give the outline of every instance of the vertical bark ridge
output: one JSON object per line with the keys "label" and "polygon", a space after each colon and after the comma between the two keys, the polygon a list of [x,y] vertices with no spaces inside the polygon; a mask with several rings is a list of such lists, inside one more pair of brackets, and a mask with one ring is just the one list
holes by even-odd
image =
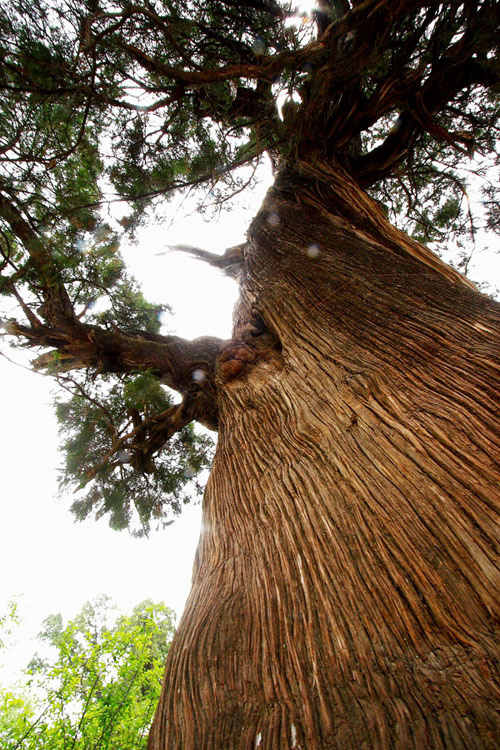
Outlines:
{"label": "vertical bark ridge", "polygon": [[[500,433],[499,423],[500,312],[494,303],[409,255],[387,252],[375,236],[360,238],[347,219],[333,215],[328,226],[298,200],[273,193],[252,229],[234,335],[256,311],[282,343],[283,367],[259,362],[242,377],[219,387],[220,430],[217,454],[204,500],[204,523],[195,565],[194,584],[169,660],[163,698],[151,734],[154,748],[352,749],[495,748],[500,727],[495,711],[500,696],[496,636],[499,611],[498,526]],[[279,223],[266,221],[270,211],[279,215]]]}

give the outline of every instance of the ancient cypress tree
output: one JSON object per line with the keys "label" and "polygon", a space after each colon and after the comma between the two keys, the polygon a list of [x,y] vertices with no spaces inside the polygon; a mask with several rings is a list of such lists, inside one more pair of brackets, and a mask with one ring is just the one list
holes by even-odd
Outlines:
{"label": "ancient cypress tree", "polygon": [[[162,696],[150,736],[150,749],[315,748],[497,748],[498,655],[495,634],[498,611],[498,567],[500,307],[425,246],[472,234],[477,220],[468,212],[464,165],[484,173],[497,159],[500,3],[490,1],[340,0],[318,3],[310,23],[298,24],[296,11],[271,0],[225,1],[11,0],[1,8],[0,232],[2,293],[14,302],[4,322],[6,336],[40,350],[33,366],[51,370],[72,395],[59,406],[68,455],[68,478],[82,489],[74,508],[78,516],[109,514],[114,526],[147,525],[179,510],[185,482],[210,459],[208,442],[191,428],[194,421],[218,430],[217,449],[204,499],[204,518],[190,597],[169,656]],[[267,154],[276,178],[242,245],[220,256],[190,250],[239,279],[240,293],[231,341],[207,337],[191,341],[160,333],[156,308],[145,300],[118,256],[119,235],[133,230],[171,192],[207,183],[219,202],[248,185],[250,168]],[[111,192],[130,206],[119,227],[106,222],[104,207]],[[498,228],[498,197],[491,179],[482,202],[490,229]],[[166,387],[183,396],[176,405]]]}

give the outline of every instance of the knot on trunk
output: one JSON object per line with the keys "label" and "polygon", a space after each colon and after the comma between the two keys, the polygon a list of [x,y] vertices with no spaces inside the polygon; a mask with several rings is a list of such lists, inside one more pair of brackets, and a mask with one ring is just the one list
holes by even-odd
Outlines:
{"label": "knot on trunk", "polygon": [[217,374],[222,382],[226,383],[240,377],[256,360],[257,351],[241,341],[232,339],[223,344],[217,363]]}

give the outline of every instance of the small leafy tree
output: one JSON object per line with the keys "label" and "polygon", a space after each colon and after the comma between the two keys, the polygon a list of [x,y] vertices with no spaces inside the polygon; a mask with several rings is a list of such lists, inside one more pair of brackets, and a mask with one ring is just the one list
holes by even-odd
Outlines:
{"label": "small leafy tree", "polygon": [[146,746],[147,733],[159,695],[165,659],[174,633],[174,613],[164,605],[146,601],[135,607],[131,615],[118,617],[113,623],[110,599],[103,597],[94,602],[85,604],[79,615],[65,625],[60,614],[52,615],[45,620],[39,638],[55,650],[56,659],[34,657],[29,666],[28,698],[23,694],[4,690],[0,695],[0,746],[6,750],[29,750],[74,748],[74,750],[141,748]]}
{"label": "small leafy tree", "polygon": [[[34,711],[30,701],[24,694],[18,691],[0,689],[0,741],[7,737],[19,737],[25,733],[27,724],[33,720]],[[0,654],[8,648],[8,642],[15,626],[19,624],[19,619],[16,602],[12,601],[8,603],[6,611],[0,615]]]}

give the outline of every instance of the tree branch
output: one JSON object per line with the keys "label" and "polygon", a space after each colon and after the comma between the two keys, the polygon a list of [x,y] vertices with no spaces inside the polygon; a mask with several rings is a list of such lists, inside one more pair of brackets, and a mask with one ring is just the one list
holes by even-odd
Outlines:
{"label": "tree branch", "polygon": [[[31,266],[35,271],[43,288],[44,304],[42,314],[47,321],[55,320],[60,323],[62,319],[74,320],[75,316],[71,301],[64,286],[61,281],[59,273],[48,250],[45,246],[40,237],[26,220],[19,209],[5,195],[0,192],[0,218],[4,219],[14,234],[22,244],[29,255]],[[3,180],[0,180],[0,189],[4,189]]]}
{"label": "tree branch", "polygon": [[26,338],[30,346],[52,347],[57,351],[47,352],[33,362],[35,369],[50,369],[57,373],[76,369],[91,368],[100,373],[131,373],[148,370],[168,386],[183,394],[188,393],[196,380],[198,371],[205,373],[202,381],[209,380],[214,370],[215,361],[223,341],[215,337],[201,337],[191,341],[175,336],[160,336],[137,330],[126,331],[117,329],[112,332],[94,325],[84,324],[75,319],[73,326],[53,327],[45,326],[31,327],[12,321],[8,321],[8,334]]}
{"label": "tree branch", "polygon": [[203,261],[212,266],[219,269],[226,275],[233,278],[238,276],[242,268],[244,257],[244,249],[246,242],[239,245],[230,247],[225,250],[224,254],[219,255],[194,246],[178,244],[170,247],[171,250],[182,252]]}
{"label": "tree branch", "polygon": [[457,137],[447,131],[433,120],[433,115],[438,112],[462,90],[473,85],[491,86],[500,83],[500,73],[495,64],[471,59],[461,62],[446,57],[436,67],[419,90],[415,85],[415,92],[406,94],[411,103],[400,115],[396,124],[382,144],[353,163],[362,186],[367,187],[389,175],[397,164],[401,161],[423,133],[427,132],[433,137],[445,140],[456,148],[460,148],[459,142],[464,140],[463,134]]}
{"label": "tree branch", "polygon": [[[40,313],[46,322],[42,324],[34,314],[27,315],[30,325],[25,325],[11,319],[8,324],[8,334],[25,337],[30,346],[52,347],[54,351],[43,354],[33,362],[35,369],[48,369],[57,373],[89,367],[102,373],[128,373],[148,370],[170,387],[183,394],[191,392],[194,382],[206,399],[198,399],[199,417],[203,422],[203,412],[207,412],[207,421],[213,423],[214,399],[215,387],[213,381],[215,363],[222,341],[215,337],[203,337],[190,341],[174,336],[163,336],[138,330],[110,330],[80,322],[75,314],[69,297],[51,257],[41,239],[15,206],[0,193],[0,217],[4,218],[27,251],[41,286],[44,300]],[[203,373],[203,377],[198,379],[193,381],[193,373]]]}
{"label": "tree branch", "polygon": [[[190,399],[179,404],[175,405],[145,421],[141,421],[135,428],[115,441],[102,460],[88,472],[76,491],[80,490],[105,469],[112,470],[121,463],[130,463],[135,470],[141,473],[152,473],[155,469],[151,458],[165,446],[172,436],[196,418],[196,403]],[[127,460],[119,458],[116,463],[110,464],[110,459],[122,450],[128,454]],[[133,438],[140,438],[134,442]]]}

